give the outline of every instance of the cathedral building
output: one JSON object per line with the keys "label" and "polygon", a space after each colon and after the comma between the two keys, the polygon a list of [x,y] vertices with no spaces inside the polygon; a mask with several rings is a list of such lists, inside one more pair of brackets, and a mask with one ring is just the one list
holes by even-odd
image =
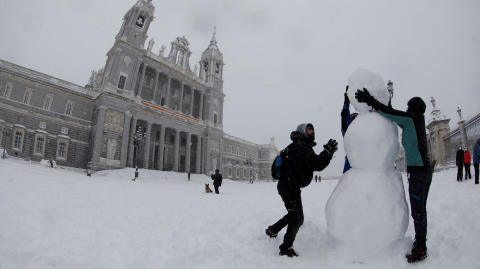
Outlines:
{"label": "cathedral building", "polygon": [[215,33],[199,61],[200,66],[191,70],[189,42],[185,37],[178,37],[172,42],[169,54],[164,56],[165,46],[156,54],[152,50],[154,43],[152,38],[146,45],[148,29],[154,18],[155,8],[150,0],[138,0],[123,18],[123,23],[112,47],[107,53],[105,68],[93,72],[86,86],[77,85],[0,59],[0,147],[5,148],[9,155],[39,161],[43,159],[53,159],[60,165],[98,170],[131,167],[160,170],[209,174],[218,168],[224,177],[239,180],[270,180],[270,166],[278,151],[272,138],[268,144],[260,145],[223,133],[223,107],[225,96],[223,92],[223,79],[224,65],[223,56],[217,44]]}

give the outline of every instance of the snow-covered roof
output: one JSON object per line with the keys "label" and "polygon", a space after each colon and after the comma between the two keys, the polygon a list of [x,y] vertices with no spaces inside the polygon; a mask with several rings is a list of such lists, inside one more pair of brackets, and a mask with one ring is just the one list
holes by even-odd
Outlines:
{"label": "snow-covered roof", "polygon": [[38,129],[34,132],[42,133],[47,134],[49,133],[44,130]]}
{"label": "snow-covered roof", "polygon": [[80,95],[90,98],[96,98],[100,93],[96,91],[90,91],[86,88],[82,86],[62,80],[42,73],[40,72],[29,69],[0,59],[0,68],[4,68],[12,72],[13,72],[28,76],[32,78],[37,79],[49,84],[53,84],[60,87],[65,90]]}
{"label": "snow-covered roof", "polygon": [[58,135],[57,137],[61,138],[70,139],[72,139],[68,136],[64,135]]}

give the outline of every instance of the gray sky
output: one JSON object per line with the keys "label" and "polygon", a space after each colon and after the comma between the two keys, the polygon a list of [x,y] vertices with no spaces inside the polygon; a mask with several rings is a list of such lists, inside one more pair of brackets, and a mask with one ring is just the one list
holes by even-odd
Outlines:
{"label": "gray sky", "polygon": [[[162,44],[167,47],[165,54],[169,52],[171,43],[177,36],[184,36],[189,40],[192,53],[190,61],[192,68],[208,45],[216,25],[218,46],[224,55],[224,91],[226,95],[224,109],[224,131],[231,135],[260,144],[267,144],[274,136],[278,149],[288,146],[290,133],[299,123],[310,122],[316,127],[317,154],[330,137],[339,141],[340,148],[330,166],[320,174],[328,176],[341,174],[344,154],[340,125],[340,115],[347,78],[358,68],[363,67],[380,74],[385,81],[393,80],[395,92],[393,108],[405,110],[407,101],[414,96],[420,96],[427,104],[427,121],[432,109],[430,97],[435,97],[437,107],[451,120],[450,127],[454,128],[459,119],[456,111],[459,106],[465,119],[480,109],[480,0],[438,1],[331,0],[319,1],[263,1],[257,0],[235,1],[207,0],[152,0],[157,10],[147,36],[155,40],[153,51],[157,54]],[[37,71],[84,86],[89,79],[91,70],[97,70],[104,66],[107,52],[112,46],[122,23],[123,16],[137,0],[0,0],[0,58]]]}

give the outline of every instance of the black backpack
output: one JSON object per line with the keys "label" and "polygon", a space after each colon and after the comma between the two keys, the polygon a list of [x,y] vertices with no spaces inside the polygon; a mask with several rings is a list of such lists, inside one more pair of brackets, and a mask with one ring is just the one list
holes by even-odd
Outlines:
{"label": "black backpack", "polygon": [[288,158],[288,152],[289,150],[288,145],[284,150],[280,151],[279,155],[277,155],[272,164],[271,169],[271,175],[273,179],[277,179],[278,181],[281,177],[282,173],[282,168],[285,167],[285,164]]}

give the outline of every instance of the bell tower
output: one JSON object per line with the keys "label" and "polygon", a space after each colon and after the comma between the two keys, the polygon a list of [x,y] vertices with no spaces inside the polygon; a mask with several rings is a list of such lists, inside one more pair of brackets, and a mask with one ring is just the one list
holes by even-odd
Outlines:
{"label": "bell tower", "polygon": [[122,40],[133,45],[134,47],[144,48],[144,45],[147,38],[147,33],[151,22],[153,21],[154,17],[153,17],[155,8],[152,3],[152,0],[138,0],[136,4],[126,13],[123,19],[124,21],[122,26],[119,32],[116,37],[116,40]]}
{"label": "bell tower", "polygon": [[223,55],[220,51],[217,45],[216,37],[216,33],[214,30],[213,36],[208,47],[202,54],[200,62],[200,73],[199,77],[205,81],[207,85],[223,93],[223,69],[224,65],[223,59]]}

